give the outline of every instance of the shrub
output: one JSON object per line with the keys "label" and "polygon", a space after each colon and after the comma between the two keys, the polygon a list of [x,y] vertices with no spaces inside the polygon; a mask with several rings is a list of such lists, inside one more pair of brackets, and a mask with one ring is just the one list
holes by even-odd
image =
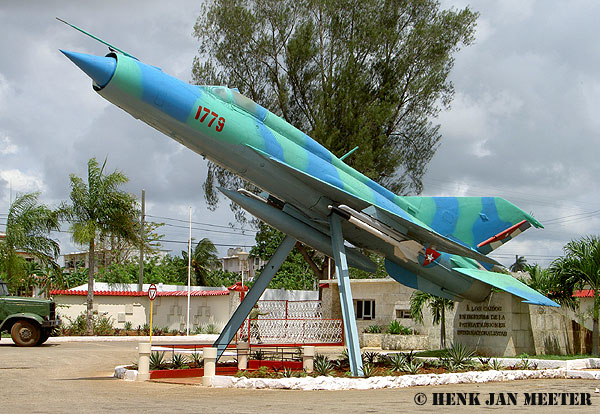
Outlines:
{"label": "shrub", "polygon": [[203,364],[203,357],[198,353],[195,352],[190,355],[190,362],[191,362],[198,368],[200,368]]}
{"label": "shrub", "polygon": [[388,365],[390,366],[393,371],[397,371],[399,372],[403,371],[403,369],[406,363],[406,358],[404,354],[400,353],[395,353],[387,358]]}
{"label": "shrub", "polygon": [[370,327],[365,328],[364,333],[369,333],[374,334],[381,333],[383,330],[382,326],[375,324],[373,325],[368,326]]}
{"label": "shrub", "polygon": [[367,351],[362,354],[362,358],[363,362],[367,363],[374,364],[376,360],[379,356],[380,354],[377,352],[371,352]]}
{"label": "shrub", "polygon": [[374,364],[368,362],[363,364],[363,376],[366,378],[368,378],[374,375],[375,373],[375,368]]}
{"label": "shrub", "polygon": [[454,343],[450,348],[445,349],[445,358],[451,362],[453,366],[457,369],[462,368],[469,367],[473,365],[473,357],[475,352],[462,345],[458,343]]}
{"label": "shrub", "polygon": [[166,365],[165,359],[164,358],[165,352],[161,352],[156,351],[152,352],[149,358],[149,365],[151,370],[158,370],[163,369]]}
{"label": "shrub", "polygon": [[387,328],[388,333],[394,335],[410,335],[413,333],[411,328],[406,327],[402,325],[401,325],[398,321],[394,320],[389,323],[389,324]]}
{"label": "shrub", "polygon": [[314,361],[314,370],[320,375],[329,376],[334,367],[328,357],[324,355],[316,354]]}
{"label": "shrub", "polygon": [[187,359],[184,354],[180,354],[174,353],[176,354],[173,354],[171,362],[174,369],[179,369],[184,368],[184,366],[188,363]]}

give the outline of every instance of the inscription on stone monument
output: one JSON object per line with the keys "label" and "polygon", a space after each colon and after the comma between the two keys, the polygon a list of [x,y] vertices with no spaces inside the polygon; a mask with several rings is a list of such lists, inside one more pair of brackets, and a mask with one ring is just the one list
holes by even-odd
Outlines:
{"label": "inscription on stone monument", "polygon": [[471,305],[467,304],[464,313],[458,313],[459,324],[456,335],[481,336],[507,336],[508,334],[506,325],[505,316],[502,312],[502,306]]}

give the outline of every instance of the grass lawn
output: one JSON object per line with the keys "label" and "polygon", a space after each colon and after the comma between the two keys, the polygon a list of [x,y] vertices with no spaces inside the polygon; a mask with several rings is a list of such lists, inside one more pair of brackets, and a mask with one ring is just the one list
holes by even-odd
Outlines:
{"label": "grass lawn", "polygon": [[576,355],[537,355],[531,356],[529,357],[533,359],[552,360],[570,360],[579,359],[590,358],[594,358],[594,356],[589,354],[580,354]]}

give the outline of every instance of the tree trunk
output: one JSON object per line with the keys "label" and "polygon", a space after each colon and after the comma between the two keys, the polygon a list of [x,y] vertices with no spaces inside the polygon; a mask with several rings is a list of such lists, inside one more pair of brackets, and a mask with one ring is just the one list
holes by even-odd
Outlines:
{"label": "tree trunk", "polygon": [[94,334],[93,325],[93,300],[94,280],[95,258],[95,249],[94,238],[90,242],[88,255],[88,279],[87,302],[87,312],[86,316],[87,334],[88,336],[92,336]]}
{"label": "tree trunk", "polygon": [[592,342],[592,355],[596,356],[600,356],[599,347],[599,324],[600,302],[600,289],[596,288],[594,291],[594,298],[593,319]]}
{"label": "tree trunk", "polygon": [[440,339],[441,349],[445,349],[446,347],[446,341],[445,320],[445,309],[446,308],[442,307],[441,311],[440,326],[441,324],[440,333]]}

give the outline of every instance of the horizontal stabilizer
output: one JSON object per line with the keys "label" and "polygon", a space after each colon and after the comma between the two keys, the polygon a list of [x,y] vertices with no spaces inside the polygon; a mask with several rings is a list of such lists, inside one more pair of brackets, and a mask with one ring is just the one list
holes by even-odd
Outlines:
{"label": "horizontal stabilizer", "polygon": [[477,246],[477,250],[484,254],[488,254],[505,243],[511,240],[515,237],[520,234],[532,225],[526,220],[522,220],[522,221],[505,230],[494,236],[482,242]]}
{"label": "horizontal stabilizer", "polygon": [[513,294],[524,299],[523,303],[546,306],[561,307],[557,303],[549,299],[537,291],[533,289],[511,276],[503,274],[476,269],[453,268],[453,270]]}

